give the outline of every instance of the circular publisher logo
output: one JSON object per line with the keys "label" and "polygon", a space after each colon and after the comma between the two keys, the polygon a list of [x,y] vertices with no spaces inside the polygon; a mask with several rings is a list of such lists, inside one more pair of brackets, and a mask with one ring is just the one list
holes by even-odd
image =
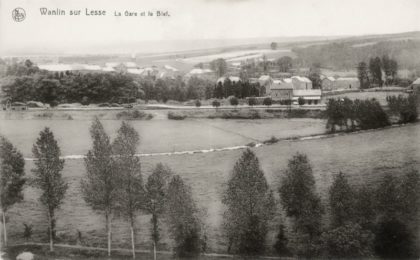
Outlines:
{"label": "circular publisher logo", "polygon": [[14,21],[19,22],[23,21],[26,17],[26,13],[24,9],[19,7],[17,8],[15,8],[12,12],[12,16],[14,20]]}

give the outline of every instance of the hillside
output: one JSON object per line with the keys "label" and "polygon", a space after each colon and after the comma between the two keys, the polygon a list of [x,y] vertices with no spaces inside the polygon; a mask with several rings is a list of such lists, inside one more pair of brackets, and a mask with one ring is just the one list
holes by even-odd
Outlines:
{"label": "hillside", "polygon": [[354,69],[360,61],[368,61],[370,57],[387,55],[397,60],[400,69],[420,70],[420,32],[383,35],[372,35],[368,36],[352,37],[320,43],[316,43],[308,46],[302,46],[298,44],[292,49],[307,67],[314,63],[320,63],[322,67],[338,69]]}

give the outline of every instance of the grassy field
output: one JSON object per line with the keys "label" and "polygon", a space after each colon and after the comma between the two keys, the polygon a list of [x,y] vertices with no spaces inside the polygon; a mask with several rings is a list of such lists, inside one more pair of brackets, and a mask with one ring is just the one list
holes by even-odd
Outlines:
{"label": "grassy field", "polygon": [[[283,141],[273,145],[253,148],[260,160],[263,169],[272,189],[277,190],[288,159],[297,152],[307,153],[313,167],[317,188],[325,203],[328,188],[332,181],[334,175],[341,171],[348,174],[351,182],[357,185],[375,183],[381,175],[387,172],[395,174],[410,170],[420,169],[420,124],[347,135],[330,138],[301,141]],[[147,176],[158,161],[168,165],[192,187],[194,197],[202,211],[202,217],[207,228],[208,248],[210,252],[226,252],[226,243],[221,232],[223,206],[221,202],[221,193],[235,162],[241,156],[241,150],[201,154],[147,157],[142,159],[142,172]],[[102,216],[87,207],[80,194],[80,180],[85,172],[83,160],[67,160],[63,173],[70,186],[64,203],[58,214],[57,230],[62,242],[75,244],[77,229],[82,232],[82,241],[83,245],[104,246],[106,240]],[[9,213],[9,232],[10,240],[15,242],[22,241],[23,223],[32,224],[34,229],[33,241],[46,241],[47,235],[46,218],[37,200],[39,194],[37,190],[28,186],[25,190],[25,201],[12,208]],[[113,242],[120,247],[129,248],[129,227],[123,219],[115,218],[113,225]],[[140,215],[137,220],[137,245],[144,249],[150,249],[149,222],[149,215]],[[279,212],[271,225],[267,246],[270,249],[274,239],[281,212]],[[163,250],[170,247],[171,241],[163,227],[164,238],[159,248]],[[62,145],[68,149],[82,150],[87,148],[78,148],[79,145],[88,146],[88,140],[78,142],[78,145],[72,144]],[[243,130],[246,135],[255,134],[262,131],[257,129],[251,130]],[[28,176],[34,163],[29,161],[26,166]],[[82,131],[73,130],[73,135],[83,136]],[[16,131],[20,131],[25,125],[16,125]],[[63,127],[62,133],[56,136],[65,135],[67,130]],[[111,127],[106,123],[106,127],[109,131]],[[64,140],[66,136],[61,136],[60,141]],[[225,122],[219,122],[226,128]],[[79,139],[73,138],[69,143]]]}
{"label": "grassy field", "polygon": [[[180,121],[172,120],[153,120],[144,121],[129,121],[141,135],[141,143],[139,149],[140,153],[150,153],[219,148],[242,145],[252,142],[261,142],[268,139],[272,136],[283,138],[293,136],[302,136],[323,133],[325,129],[325,121],[316,119],[276,119],[242,120],[200,119],[188,119]],[[61,147],[63,155],[69,155],[86,154],[91,145],[91,139],[89,134],[90,120],[0,120],[0,133],[10,139],[23,153],[25,157],[31,157],[32,146],[43,127],[50,127],[58,141]],[[103,120],[104,127],[108,133],[114,136],[121,123],[121,120]]]}

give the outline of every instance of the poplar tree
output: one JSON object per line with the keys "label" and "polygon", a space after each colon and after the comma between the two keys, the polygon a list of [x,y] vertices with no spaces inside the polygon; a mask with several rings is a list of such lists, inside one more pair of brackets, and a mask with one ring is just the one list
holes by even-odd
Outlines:
{"label": "poplar tree", "polygon": [[184,256],[192,257],[201,254],[203,242],[201,236],[202,229],[200,220],[198,216],[198,209],[193,199],[190,187],[184,183],[180,176],[174,174],[168,186],[167,199],[166,206],[169,229],[171,236],[174,240],[175,244],[174,250],[177,257],[186,257]]}
{"label": "poplar tree", "polygon": [[125,122],[121,122],[123,123],[118,131],[118,135],[113,143],[116,165],[116,169],[120,178],[117,195],[117,203],[116,207],[119,213],[129,220],[131,235],[132,255],[135,259],[135,221],[137,213],[142,209],[145,201],[145,195],[141,170],[140,158],[136,154],[140,139],[139,135],[133,127]]}
{"label": "poplar tree", "polygon": [[62,172],[64,165],[64,160],[60,158],[61,152],[57,142],[49,128],[46,128],[40,132],[40,135],[33,147],[32,151],[35,159],[35,167],[32,171],[35,176],[34,184],[42,191],[40,198],[40,202],[44,205],[47,214],[49,227],[50,251],[54,251],[53,242],[55,235],[56,218],[55,213],[62,203],[66,192],[68,188],[68,185],[62,177]]}
{"label": "poplar tree", "polygon": [[89,206],[94,210],[102,212],[105,216],[106,228],[107,236],[108,256],[111,256],[111,224],[117,196],[116,198],[118,180],[115,169],[115,164],[112,152],[112,146],[110,140],[110,138],[105,131],[103,126],[97,117],[91,125],[90,132],[93,142],[93,147],[88,152],[85,159],[86,174],[84,178],[81,182],[81,187],[84,199]]}
{"label": "poplar tree", "polygon": [[234,167],[227,185],[227,189],[223,192],[222,202],[227,208],[224,214],[224,228],[229,244],[228,251],[233,251],[249,255],[255,255],[263,252],[266,235],[268,231],[268,221],[273,218],[275,204],[272,190],[269,187],[256,155],[248,148],[242,155],[236,163]]}
{"label": "poplar tree", "polygon": [[367,65],[365,62],[361,62],[358,64],[357,71],[358,78],[360,82],[360,87],[363,89],[365,89],[369,88],[370,85],[368,71]]}
{"label": "poplar tree", "polygon": [[344,173],[340,172],[337,176],[334,177],[334,181],[329,190],[329,200],[331,211],[331,222],[333,227],[339,227],[344,225],[345,223],[350,222],[355,220],[355,211],[357,200],[355,193],[352,188],[348,182],[347,178]]}
{"label": "poplar tree", "polygon": [[3,234],[4,238],[4,245],[7,245],[6,213],[8,209],[12,207],[14,204],[19,202],[23,200],[23,194],[22,192],[25,181],[24,175],[25,175],[24,167],[25,163],[21,152],[16,149],[11,142],[4,137],[0,137],[0,205],[2,213]]}
{"label": "poplar tree", "polygon": [[305,254],[309,251],[312,241],[319,236],[321,229],[321,221],[323,210],[320,197],[316,192],[315,183],[311,165],[306,155],[298,153],[290,159],[279,189],[280,196],[282,204],[287,216],[293,219],[296,233],[300,235],[303,241],[304,252],[300,252]]}
{"label": "poplar tree", "polygon": [[145,205],[145,209],[148,213],[152,215],[151,222],[152,225],[151,230],[151,234],[153,242],[153,251],[154,259],[156,259],[156,248],[160,239],[159,226],[159,219],[165,210],[165,200],[167,192],[168,180],[172,173],[171,169],[163,164],[159,163],[154,169],[152,174],[148,177],[147,182],[145,186],[146,198]]}

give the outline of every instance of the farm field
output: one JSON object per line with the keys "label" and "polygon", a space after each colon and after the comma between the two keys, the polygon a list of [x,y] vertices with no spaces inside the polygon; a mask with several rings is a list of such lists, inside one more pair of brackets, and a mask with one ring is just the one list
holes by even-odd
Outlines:
{"label": "farm field", "polygon": [[[325,121],[317,119],[306,119],[276,119],[242,120],[202,119],[188,119],[180,121],[163,119],[158,119],[135,121],[129,121],[141,135],[141,141],[139,149],[139,153],[156,153],[217,148],[243,145],[253,142],[261,142],[274,136],[279,138],[325,133]],[[62,148],[62,155],[75,155],[86,154],[92,145],[89,131],[91,120],[41,120],[0,120],[0,134],[5,136],[9,139],[21,150],[25,157],[31,157],[32,146],[43,127],[50,127]],[[102,120],[104,126],[108,133],[113,137],[121,124],[121,120]]]}
{"label": "farm field", "polygon": [[277,50],[265,49],[258,49],[256,50],[249,50],[233,51],[220,53],[216,54],[212,54],[187,58],[180,60],[186,63],[194,63],[192,64],[203,62],[210,62],[216,59],[222,58],[229,62],[234,61],[240,61],[248,59],[261,58],[265,55],[269,58],[279,57],[287,55],[291,55],[291,50],[286,49],[282,50],[281,49]]}
{"label": "farm field", "polygon": [[[321,195],[325,205],[328,187],[331,183],[334,175],[341,171],[348,174],[350,181],[356,185],[373,183],[385,173],[398,173],[420,169],[420,123],[406,126],[352,134],[329,138],[300,141],[282,141],[274,145],[251,148],[256,152],[271,188],[276,191],[279,185],[283,170],[291,156],[298,152],[306,153],[312,165],[318,191]],[[221,202],[221,194],[234,164],[241,154],[240,150],[200,154],[146,157],[142,159],[142,170],[146,177],[158,162],[166,163],[192,187],[193,196],[202,210],[202,218],[207,227],[208,251],[225,253],[226,243],[221,232],[223,206]],[[64,204],[58,214],[57,228],[59,237],[67,243],[74,243],[78,229],[82,232],[82,242],[87,245],[104,245],[106,240],[104,230],[103,217],[90,209],[83,200],[80,191],[80,181],[85,172],[83,160],[67,160],[63,174],[70,185]],[[25,190],[25,201],[12,208],[9,213],[9,233],[11,241],[22,241],[23,222],[34,226],[33,240],[37,242],[46,241],[47,229],[44,214],[38,203],[38,190],[28,186]],[[142,215],[137,218],[137,234],[136,241],[142,249],[150,249],[149,216]],[[128,248],[130,243],[129,227],[122,219],[116,218],[113,224],[115,245]],[[268,249],[273,244],[276,228],[280,221],[278,217],[273,222],[269,236]],[[66,148],[81,151],[89,146],[89,140],[72,145],[68,144]],[[168,249],[170,244],[165,228],[162,229],[163,239],[159,249]],[[34,162],[28,161],[26,165],[27,173],[29,175]],[[107,130],[111,130],[110,122],[105,122]],[[26,130],[22,135],[29,135],[30,131]],[[72,134],[83,132],[75,129]],[[26,126],[16,126],[16,131],[21,128]],[[23,136],[15,136],[16,140]],[[86,130],[89,124],[87,120]]]}

